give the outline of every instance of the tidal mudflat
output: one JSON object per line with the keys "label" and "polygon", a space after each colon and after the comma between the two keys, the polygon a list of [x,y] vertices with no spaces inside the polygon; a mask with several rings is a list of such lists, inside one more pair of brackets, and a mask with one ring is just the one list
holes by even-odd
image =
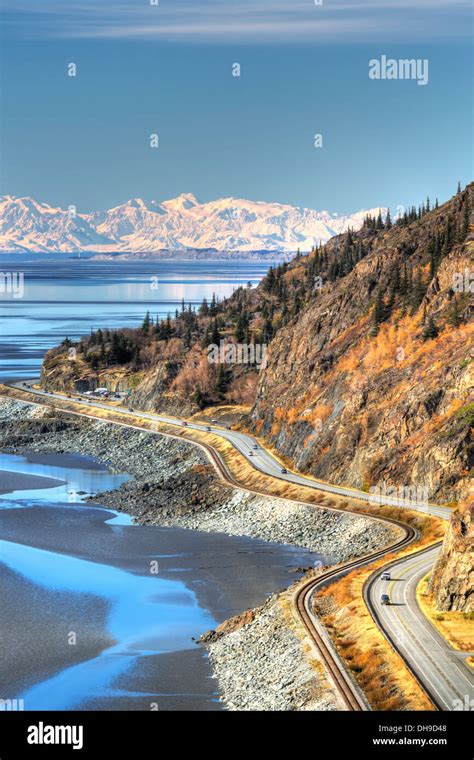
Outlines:
{"label": "tidal mudflat", "polygon": [[83,500],[98,492],[117,488],[128,476],[110,473],[101,463],[88,457],[34,453],[20,456],[0,454],[0,597],[2,612],[2,648],[0,674],[1,698],[23,698],[26,710],[41,709],[186,709],[209,710],[221,709],[217,684],[212,675],[206,652],[195,641],[203,632],[245,609],[261,604],[271,593],[290,584],[298,576],[294,568],[313,565],[320,555],[256,539],[175,528],[133,525],[129,516]]}

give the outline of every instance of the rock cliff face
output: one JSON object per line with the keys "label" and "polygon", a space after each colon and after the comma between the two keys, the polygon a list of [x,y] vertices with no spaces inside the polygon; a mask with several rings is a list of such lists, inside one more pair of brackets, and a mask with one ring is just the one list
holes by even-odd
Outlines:
{"label": "rock cliff face", "polygon": [[474,497],[469,502],[454,513],[445,537],[442,549],[432,575],[431,584],[431,589],[434,594],[438,610],[449,611],[474,612]]}
{"label": "rock cliff face", "polygon": [[[374,241],[370,252],[343,278],[328,283],[298,316],[278,331],[268,347],[266,368],[261,374],[251,415],[253,428],[301,470],[330,481],[365,488],[395,487],[401,490],[417,487],[425,499],[451,501],[467,496],[474,463],[474,448],[471,429],[474,423],[472,293],[466,285],[460,294],[456,288],[459,277],[472,269],[472,243],[454,246],[433,273],[430,269],[430,241],[449,215],[448,204],[411,225],[387,231]],[[418,306],[407,306],[394,294],[394,278],[408,265],[426,284]],[[391,313],[373,330],[374,292],[382,293],[383,307],[394,301]],[[453,312],[463,310],[462,320]]]}

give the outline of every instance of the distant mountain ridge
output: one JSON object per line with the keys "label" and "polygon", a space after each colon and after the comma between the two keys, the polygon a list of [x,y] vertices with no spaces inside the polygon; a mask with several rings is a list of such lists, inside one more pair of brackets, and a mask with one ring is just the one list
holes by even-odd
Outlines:
{"label": "distant mountain ridge", "polygon": [[[92,252],[151,253],[166,250],[173,251],[213,249],[217,251],[274,251],[292,253],[298,250],[309,251],[314,244],[325,243],[332,237],[351,228],[357,232],[367,214],[376,215],[380,209],[362,210],[350,215],[341,215],[283,204],[250,201],[243,199],[225,198],[201,204],[192,193],[186,193],[161,203],[135,198],[106,211],[87,214],[76,214],[73,206],[66,210],[26,197],[4,196],[0,198],[0,252],[13,252],[64,253],[82,251]],[[381,207],[382,216],[385,217],[386,209]]]}

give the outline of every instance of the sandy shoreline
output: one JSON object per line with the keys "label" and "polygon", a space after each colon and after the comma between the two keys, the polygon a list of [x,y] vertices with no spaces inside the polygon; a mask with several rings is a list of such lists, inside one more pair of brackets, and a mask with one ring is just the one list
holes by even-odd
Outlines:
{"label": "sandy shoreline", "polygon": [[14,491],[34,490],[54,488],[59,486],[64,485],[65,481],[58,479],[45,476],[32,475],[19,472],[0,470],[0,494],[8,494]]}

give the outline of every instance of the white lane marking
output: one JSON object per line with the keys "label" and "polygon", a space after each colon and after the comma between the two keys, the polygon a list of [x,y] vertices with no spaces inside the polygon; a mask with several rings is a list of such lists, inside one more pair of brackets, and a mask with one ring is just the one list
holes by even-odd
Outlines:
{"label": "white lane marking", "polygon": [[[435,631],[420,608],[416,596],[416,588],[421,579],[432,565],[432,563],[425,563],[423,567],[416,572],[414,572],[406,585],[405,592],[413,587],[413,595],[415,607],[419,610],[421,617],[414,616],[417,622],[417,627],[422,629],[429,638],[434,642],[435,646],[440,652],[449,666],[446,670],[454,669],[458,675],[462,677],[471,689],[474,687],[474,681],[467,678],[468,673],[464,672],[463,664],[460,668],[458,662],[450,659],[451,649],[445,640],[441,637],[440,639],[436,636]],[[443,677],[447,678],[445,672]],[[408,607],[408,600],[405,598]]]}
{"label": "white lane marking", "polygon": [[388,631],[392,630],[392,633],[399,642],[399,649],[405,652],[406,657],[411,661],[415,669],[421,676],[422,681],[429,684],[432,690],[438,697],[440,702],[449,709],[448,703],[440,692],[437,683],[436,687],[431,678],[431,673],[427,672],[425,668],[425,662],[422,660],[417,660],[413,653],[404,642],[408,640],[406,634],[411,641],[411,650],[418,648],[413,643],[418,643],[416,638],[395,610],[395,620],[392,615],[389,618],[389,607],[381,606],[381,615],[385,620],[385,627]]}
{"label": "white lane marking", "polygon": [[[426,556],[420,562],[404,567],[411,560],[407,559],[397,566],[399,573],[398,579],[402,578],[405,573],[412,570],[413,574],[407,578],[403,588],[402,596],[406,609],[399,614],[396,610],[396,616],[414,642],[418,645],[418,649],[422,651],[431,665],[432,674],[437,676],[437,681],[440,677],[445,684],[439,684],[446,689],[446,684],[456,696],[460,697],[457,687],[456,679],[450,680],[447,675],[451,671],[454,664],[447,656],[447,651],[442,648],[441,642],[437,641],[432,632],[423,624],[428,622],[425,618],[419,619],[413,614],[414,629],[426,634],[431,638],[445,663],[445,671],[441,670],[433,660],[431,654],[417,637],[411,627],[412,622],[409,617],[412,612],[407,596],[409,588],[413,585],[418,575],[424,575],[433,562],[426,561]],[[420,671],[425,674],[426,680],[435,688],[423,666],[430,667],[421,659],[418,663],[413,656],[411,658]],[[435,687],[436,692],[440,697],[449,710],[453,707],[451,699],[451,706]],[[456,666],[455,670],[458,674],[464,676]],[[408,648],[404,646],[405,650],[408,654]],[[437,554],[437,549],[432,551]],[[472,689],[472,684],[467,683]],[[414,568],[420,568],[417,572]],[[430,557],[431,551],[427,556]]]}

